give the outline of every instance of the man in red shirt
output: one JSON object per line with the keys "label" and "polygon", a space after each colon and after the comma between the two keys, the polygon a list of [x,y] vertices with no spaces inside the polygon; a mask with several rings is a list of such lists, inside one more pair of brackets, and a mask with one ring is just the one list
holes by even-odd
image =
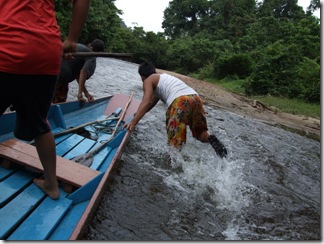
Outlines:
{"label": "man in red shirt", "polygon": [[34,139],[37,151],[44,170],[45,179],[34,179],[34,183],[53,199],[59,198],[58,182],[56,176],[56,154],[54,137],[47,120],[47,116],[50,106],[60,68],[62,52],[71,52],[75,51],[76,44],[87,17],[90,0],[69,0],[73,4],[72,15],[72,19],[68,36],[62,45],[59,28],[57,24],[54,8],[54,0],[11,0],[9,1],[0,1],[0,80],[1,84],[0,97],[0,115],[2,115],[11,104],[15,108],[17,117],[14,135],[20,139],[30,141]]}

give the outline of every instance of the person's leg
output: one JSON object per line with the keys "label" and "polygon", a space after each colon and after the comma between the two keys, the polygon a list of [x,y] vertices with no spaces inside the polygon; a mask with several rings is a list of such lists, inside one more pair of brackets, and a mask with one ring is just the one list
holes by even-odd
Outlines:
{"label": "person's leg", "polygon": [[208,140],[211,145],[214,149],[217,155],[221,157],[222,157],[222,158],[227,156],[227,150],[223,144],[224,143],[220,142],[218,138],[214,135],[209,135],[208,138]]}
{"label": "person's leg", "polygon": [[179,148],[184,144],[186,143],[186,129],[187,125],[182,121],[183,115],[183,113],[179,107],[178,108],[179,102],[179,98],[177,98],[169,107],[167,111],[166,112],[166,127],[168,139],[168,144],[174,147]]}
{"label": "person's leg", "polygon": [[35,95],[38,94],[38,99],[34,105],[34,109],[38,112],[38,118],[34,121],[35,125],[35,134],[38,134],[35,138],[35,144],[38,154],[40,160],[44,169],[45,179],[34,179],[34,183],[42,189],[47,195],[53,199],[59,198],[60,194],[58,188],[58,183],[56,175],[56,147],[54,137],[50,129],[49,124],[47,120],[47,115],[50,107],[51,101],[55,87],[57,77],[52,77],[40,78],[38,86],[42,92],[41,91],[41,95],[38,91]]}
{"label": "person's leg", "polygon": [[41,188],[48,196],[54,199],[58,198],[60,194],[58,188],[58,184],[56,176],[56,153],[54,137],[51,130],[47,117],[54,91],[57,78],[56,76],[37,75],[27,76],[21,76],[17,75],[16,78],[19,85],[18,95],[15,99],[13,104],[16,108],[17,115],[15,132],[14,133],[18,139],[29,141],[33,139],[35,140],[35,144],[38,155],[44,170],[45,179],[34,179],[35,184]]}
{"label": "person's leg", "polygon": [[212,134],[210,135],[207,130],[203,131],[202,131],[197,139],[202,142],[205,143],[210,143],[210,144],[214,149],[217,155],[221,157],[226,157],[227,155],[227,150],[223,144],[223,143],[219,141],[219,140],[216,136]]}
{"label": "person's leg", "polygon": [[13,99],[15,95],[14,85],[11,78],[7,73],[1,72],[0,73],[1,88],[0,91],[0,116],[4,113],[11,104]]}
{"label": "person's leg", "polygon": [[209,134],[207,130],[203,130],[205,131],[202,131],[197,139],[202,142],[204,143],[208,143],[210,141],[208,140]]}
{"label": "person's leg", "polygon": [[53,199],[59,198],[58,182],[56,176],[56,157],[55,144],[54,137],[51,131],[46,133],[39,136],[35,138],[35,145],[41,162],[44,169],[45,179],[34,179],[34,183],[40,187],[45,193]]}
{"label": "person's leg", "polygon": [[199,96],[194,96],[193,98],[194,102],[192,102],[192,107],[193,111],[192,122],[190,126],[191,132],[192,130],[193,137],[200,141],[204,143],[208,143],[209,142],[214,149],[218,156],[222,157],[226,157],[227,153],[227,151],[225,147],[218,139],[215,135],[210,135],[208,132],[207,121],[205,116],[205,112],[203,108],[203,104],[201,98],[200,100]]}

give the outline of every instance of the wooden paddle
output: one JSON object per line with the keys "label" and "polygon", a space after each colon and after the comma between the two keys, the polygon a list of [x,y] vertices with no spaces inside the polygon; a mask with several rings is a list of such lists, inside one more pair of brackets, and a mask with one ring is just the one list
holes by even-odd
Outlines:
{"label": "wooden paddle", "polygon": [[86,166],[88,167],[92,164],[93,160],[93,155],[97,153],[102,149],[107,146],[107,145],[114,137],[120,124],[124,117],[128,107],[131,101],[133,96],[133,92],[132,92],[128,101],[115,127],[113,132],[112,132],[111,136],[108,140],[89,152],[78,156],[76,156],[70,159],[76,162]]}

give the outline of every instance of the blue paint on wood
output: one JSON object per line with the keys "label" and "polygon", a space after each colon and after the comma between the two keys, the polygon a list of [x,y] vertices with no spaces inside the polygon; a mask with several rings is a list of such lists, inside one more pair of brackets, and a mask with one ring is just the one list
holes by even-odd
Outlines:
{"label": "blue paint on wood", "polygon": [[107,170],[111,163],[113,158],[116,154],[116,153],[118,150],[118,148],[114,148],[114,150],[113,148],[108,156],[101,165],[98,169],[100,172],[105,172]]}
{"label": "blue paint on wood", "polygon": [[98,169],[107,157],[111,151],[112,149],[111,147],[107,147],[105,148],[104,148],[96,154],[93,157],[93,162],[90,166],[90,168],[95,169],[93,170],[98,170]]}
{"label": "blue paint on wood", "polygon": [[113,115],[116,117],[120,115],[122,111],[122,109],[123,108],[119,107],[114,111]]}
{"label": "blue paint on wood", "polygon": [[59,127],[66,128],[66,124],[65,123],[63,113],[60,105],[53,105],[52,107],[51,105],[48,115],[48,119],[50,123],[52,129]]}
{"label": "blue paint on wood", "polygon": [[83,154],[88,151],[93,147],[96,142],[90,139],[85,138],[83,141],[82,141],[70,151],[68,151],[70,152],[66,154],[65,153],[64,158],[70,159],[69,160],[76,156]]}
{"label": "blue paint on wood", "polygon": [[65,197],[65,193],[61,191],[61,195],[58,200],[54,200],[48,197],[29,215],[27,219],[9,236],[7,240],[43,240],[47,239],[60,221],[72,205],[72,201],[66,198]]}
{"label": "blue paint on wood", "polygon": [[56,154],[62,157],[66,154],[71,150],[79,143],[85,138],[76,134],[73,134],[73,135],[69,137],[58,145],[56,147]]}
{"label": "blue paint on wood", "polygon": [[98,175],[93,179],[86,184],[75,191],[67,197],[69,199],[73,201],[73,204],[77,204],[84,201],[90,200],[92,196],[97,188],[104,174],[105,173],[102,173]]}
{"label": "blue paint on wood", "polygon": [[10,233],[18,223],[19,223],[32,211],[33,211],[36,206],[41,200],[45,198],[45,194],[34,184],[33,183],[6,205],[0,209],[0,239],[5,239]]}
{"label": "blue paint on wood", "polygon": [[101,143],[103,143],[108,140],[110,139],[111,135],[112,134],[103,133],[99,133],[99,139],[97,141]]}
{"label": "blue paint on wood", "polygon": [[49,240],[68,240],[73,232],[77,224],[86,208],[89,203],[90,199],[89,201],[85,201],[73,206],[73,208],[65,215],[60,224],[60,225],[56,228],[48,239]]}
{"label": "blue paint on wood", "polygon": [[61,127],[56,127],[58,128],[51,128],[52,130],[52,132],[53,134],[63,131],[67,130]]}
{"label": "blue paint on wood", "polygon": [[62,142],[74,134],[72,133],[68,133],[70,134],[67,134],[60,136],[56,138],[55,137],[55,141],[56,145],[58,145]]}
{"label": "blue paint on wood", "polygon": [[119,146],[121,142],[124,138],[124,134],[125,135],[127,131],[126,129],[119,132],[119,133],[115,135],[114,139],[112,139],[112,140],[109,144],[110,147],[114,148],[119,147]]}
{"label": "blue paint on wood", "polygon": [[32,182],[33,178],[37,175],[37,173],[25,170],[23,171],[19,170],[4,180],[5,181],[0,182],[0,193],[1,191],[0,198],[0,207],[4,205],[4,203],[14,196],[15,195],[25,187]]}
{"label": "blue paint on wood", "polygon": [[16,121],[16,113],[6,113],[5,116],[0,116],[0,122],[1,126],[0,131],[0,135],[3,135],[13,131],[15,127]]}
{"label": "blue paint on wood", "polygon": [[2,167],[0,167],[0,182],[7,178],[8,177],[12,174],[13,174],[16,169],[15,168],[11,168],[7,169]]}
{"label": "blue paint on wood", "polygon": [[[5,134],[1,134],[0,137],[0,142],[3,142],[7,140],[11,139],[15,137],[13,132],[12,132]],[[0,123],[1,125],[1,121]]]}
{"label": "blue paint on wood", "polygon": [[[102,169],[101,174],[68,196],[70,199],[66,198],[66,195],[60,187],[61,195],[58,200],[53,200],[46,196],[36,185],[31,183],[37,173],[32,174],[29,170],[30,175],[16,172],[5,172],[0,168],[0,198],[0,204],[2,198],[2,206],[0,205],[0,238],[2,233],[5,233],[1,236],[9,240],[42,240],[46,239],[55,240],[68,240],[87,206],[115,155],[118,150],[118,144],[123,138],[126,132],[120,132],[123,122],[121,122],[114,139],[109,142],[108,148],[104,148],[94,155],[93,167]],[[50,116],[50,122],[54,133],[97,119],[103,119],[107,117],[103,115],[107,105],[106,101],[98,99],[93,103],[81,103],[77,101],[53,106]],[[84,145],[91,145],[90,140],[75,134],[71,133],[55,138],[57,146],[57,155],[70,157],[72,154],[83,153],[87,151]],[[1,125],[0,132],[0,140],[8,139],[13,137],[12,132],[14,128],[15,120],[14,116],[2,116],[3,121],[0,120],[0,124],[5,126],[6,132]],[[104,123],[110,127],[111,133],[100,131],[99,136],[98,143],[105,140],[109,140],[118,120],[118,119]],[[116,108],[115,113],[121,115],[122,109],[120,108]],[[112,113],[109,117],[115,117]],[[9,132],[10,137],[6,136]]]}

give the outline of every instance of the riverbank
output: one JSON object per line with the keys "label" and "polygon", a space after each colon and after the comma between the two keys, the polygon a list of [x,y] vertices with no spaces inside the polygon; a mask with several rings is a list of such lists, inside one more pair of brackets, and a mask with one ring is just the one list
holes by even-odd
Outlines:
{"label": "riverbank", "polygon": [[212,107],[229,111],[240,115],[245,116],[260,120],[268,124],[286,129],[315,140],[320,141],[320,119],[297,115],[281,112],[276,109],[268,107],[258,101],[249,99],[247,97],[229,92],[220,86],[201,80],[200,80],[176,73],[159,69],[156,70],[159,72],[163,72],[171,74],[181,79],[196,90],[202,98],[205,104]]}

